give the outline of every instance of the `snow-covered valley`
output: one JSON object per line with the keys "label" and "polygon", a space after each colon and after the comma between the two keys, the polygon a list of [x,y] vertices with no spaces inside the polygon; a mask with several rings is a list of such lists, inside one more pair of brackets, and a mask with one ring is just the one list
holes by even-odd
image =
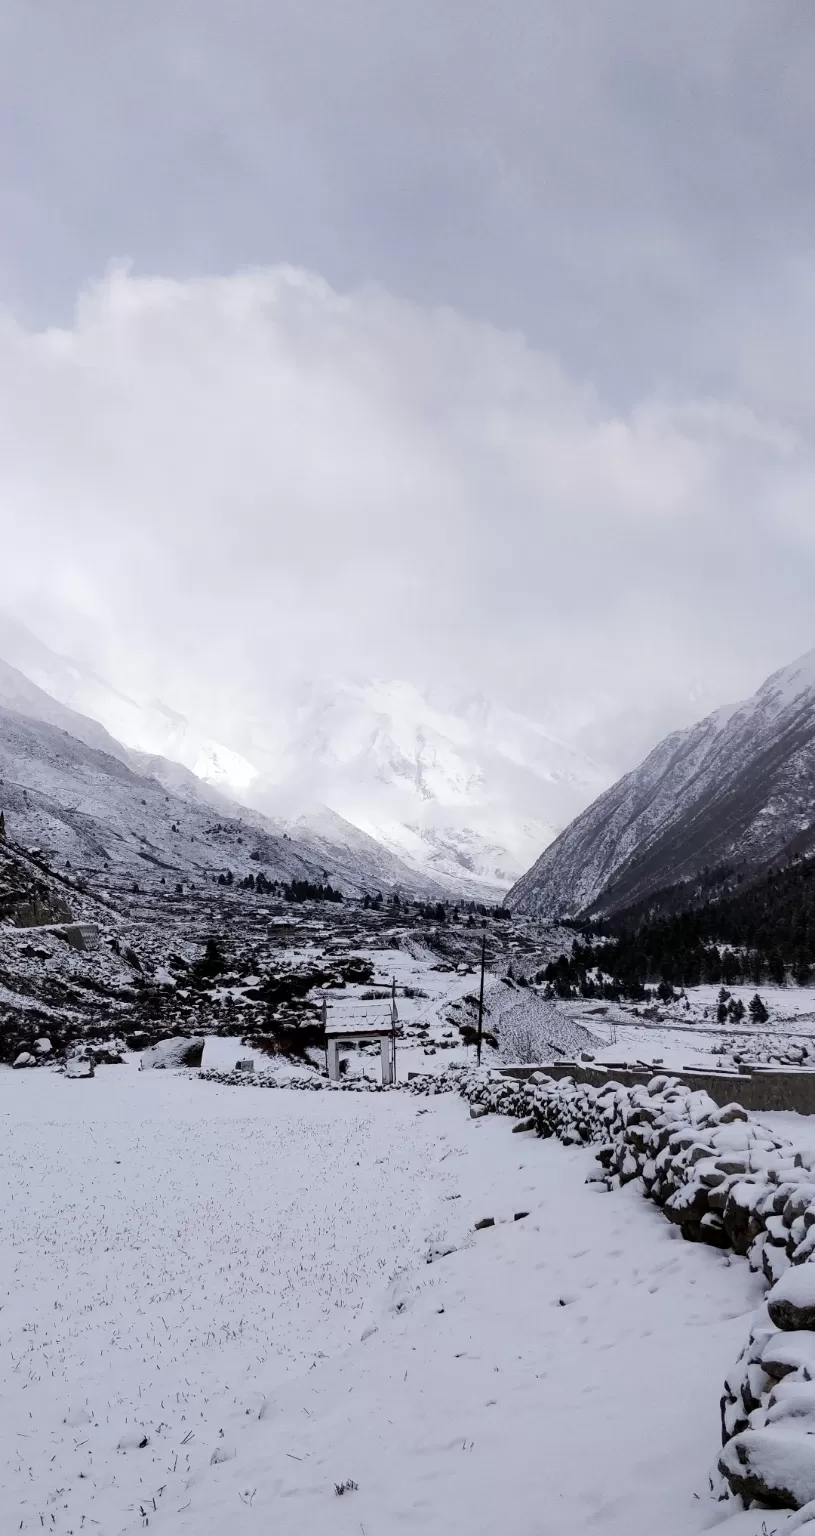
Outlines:
{"label": "snow-covered valley", "polygon": [[[744,1262],[687,1243],[629,1187],[610,1196],[584,1183],[592,1152],[512,1135],[505,1119],[471,1120],[459,1096],[303,1094],[218,1087],[189,1075],[108,1068],[86,1083],[44,1072],[0,1075],[3,1200],[2,1414],[4,1531],[196,1532],[347,1533],[545,1531],[691,1536],[716,1518],[708,1496],[721,1379],[742,1341],[759,1286]],[[473,1230],[485,1215],[497,1218],[493,1229]]]}
{"label": "snow-covered valley", "polygon": [[[303,763],[345,788],[344,809],[274,810],[260,775],[228,783],[229,757],[185,759],[190,738],[142,737],[159,755],[109,737],[103,725],[10,666],[0,667],[0,1045],[0,1352],[8,1364],[0,1394],[4,1530],[221,1536],[232,1526],[286,1536],[521,1531],[690,1536],[726,1519],[728,1536],[769,1536],[791,1520],[726,1500],[717,1465],[719,1395],[765,1292],[803,1235],[774,1208],[760,1234],[774,1271],[734,1240],[726,1254],[723,1218],[673,1225],[640,1198],[649,1182],[629,1148],[605,1183],[597,1172],[602,1123],[556,1131],[525,1115],[528,1064],[546,1062],[565,1101],[608,1085],[635,1119],[651,1073],[684,1072],[690,1171],[712,1150],[695,1139],[710,1109],[781,1072],[810,1074],[815,1056],[815,987],[761,983],[762,1002],[745,983],[635,992],[560,984],[575,930],[504,906],[468,812],[500,784],[523,807],[531,742],[516,744],[514,774],[472,767],[496,721],[488,705],[454,729],[407,691],[361,688],[325,729],[305,712],[298,751],[276,762],[277,785]],[[752,1178],[738,1137],[778,1162],[812,1154],[811,1121],[777,1099],[743,1131],[744,1110],[721,1109],[738,1154],[708,1178]],[[482,1040],[477,1092],[509,1093],[520,1132],[460,1096]],[[564,793],[582,793],[576,765],[543,740],[540,765]],[[773,1386],[753,1372],[756,1398],[749,1429],[765,1430]],[[381,1033],[389,1035],[398,1090],[381,1092]],[[809,1487],[810,1457],[792,1443],[797,1488]],[[498,860],[514,834],[507,821],[489,856]],[[432,808],[424,822],[409,821],[415,796]]]}
{"label": "snow-covered valley", "polygon": [[[202,876],[189,822],[190,866],[176,889],[151,865],[87,868],[81,881],[3,846],[4,863],[70,906],[74,925],[95,932],[95,948],[75,948],[64,912],[38,927],[3,926],[0,953],[5,1059],[27,1065],[0,1067],[0,1355],[9,1362],[0,1392],[5,1530],[220,1536],[236,1522],[248,1533],[391,1536],[407,1528],[444,1536],[506,1528],[626,1536],[693,1536],[727,1516],[726,1536],[761,1536],[767,1509],[737,1513],[715,1501],[719,1395],[765,1289],[744,1258],[691,1242],[641,1195],[640,1180],[609,1191],[596,1182],[596,1149],[514,1133],[505,1117],[473,1118],[460,1094],[435,1089],[475,1062],[482,945],[485,957],[483,1068],[532,1059],[587,1070],[727,1068],[729,1095],[739,1095],[738,1059],[812,1064],[815,988],[763,987],[765,1024],[717,1024],[718,989],[706,985],[649,1005],[552,996],[545,968],[572,943],[572,931],[468,903],[303,899]],[[378,1042],[343,1046],[339,1084],[327,1085],[321,1021],[343,1038],[394,1021],[398,1090],[381,1092]],[[161,1058],[167,1036],[203,1047],[202,1069],[138,1070]],[[251,860],[247,832],[215,823],[207,857]],[[811,1147],[809,1122],[800,1117],[779,1134]],[[161,793],[169,853],[176,836]]]}

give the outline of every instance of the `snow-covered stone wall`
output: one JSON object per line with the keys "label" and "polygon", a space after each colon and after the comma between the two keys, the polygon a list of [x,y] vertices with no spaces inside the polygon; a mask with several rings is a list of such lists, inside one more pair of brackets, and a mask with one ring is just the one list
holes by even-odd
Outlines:
{"label": "snow-covered stone wall", "polygon": [[[723,1447],[718,1468],[732,1495],[774,1507],[802,1509],[811,1503],[815,1520],[815,1155],[803,1154],[759,1124],[738,1103],[720,1107],[707,1095],[663,1074],[631,1088],[612,1082],[599,1089],[567,1079],[556,1081],[539,1072],[523,1083],[493,1073],[448,1073],[476,1114],[492,1111],[513,1116],[543,1136],[555,1135],[566,1143],[599,1143],[597,1179],[611,1189],[635,1179],[687,1238],[745,1255],[752,1269],[764,1275],[770,1288],[740,1359],[725,1383],[721,1406]],[[411,1082],[412,1091],[428,1091],[429,1079]]]}
{"label": "snow-covered stone wall", "polygon": [[338,1082],[332,1082],[321,1076],[304,1072],[297,1074],[282,1072],[211,1068],[199,1072],[199,1080],[230,1086],[307,1091],[350,1092],[380,1092],[391,1091],[390,1087],[373,1080],[360,1078],[342,1079]]}

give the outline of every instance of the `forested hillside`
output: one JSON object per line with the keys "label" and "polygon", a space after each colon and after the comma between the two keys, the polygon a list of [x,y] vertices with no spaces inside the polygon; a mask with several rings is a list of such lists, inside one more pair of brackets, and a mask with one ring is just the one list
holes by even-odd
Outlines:
{"label": "forested hillside", "polygon": [[646,985],[688,986],[706,982],[714,984],[808,982],[812,976],[815,957],[815,858],[809,858],[774,871],[717,901],[707,900],[671,915],[652,917],[630,910],[601,925],[580,927],[571,957],[564,956],[547,969],[546,978],[560,995],[643,996]]}

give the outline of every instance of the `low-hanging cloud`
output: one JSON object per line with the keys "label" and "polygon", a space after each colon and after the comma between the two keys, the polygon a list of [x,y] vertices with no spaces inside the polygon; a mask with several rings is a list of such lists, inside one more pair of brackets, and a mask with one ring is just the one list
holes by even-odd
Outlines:
{"label": "low-hanging cloud", "polygon": [[489,692],[622,761],[646,735],[756,684],[763,673],[811,643],[809,591],[815,560],[808,514],[815,485],[815,455],[793,426],[734,401],[650,396],[623,413],[520,336],[444,308],[409,303],[373,286],[340,294],[314,274],[284,267],[186,281],[132,276],[122,267],[82,293],[71,328],[31,331],[7,314],[0,324],[0,492],[5,604],[52,642],[77,651],[123,684],[159,694],[234,739],[239,718],[270,709],[287,680],[301,676],[402,676],[435,686]]}

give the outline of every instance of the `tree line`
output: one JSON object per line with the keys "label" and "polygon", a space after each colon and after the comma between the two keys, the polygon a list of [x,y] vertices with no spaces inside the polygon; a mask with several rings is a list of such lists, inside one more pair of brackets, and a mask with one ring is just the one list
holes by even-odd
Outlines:
{"label": "tree line", "polygon": [[581,924],[570,956],[562,955],[540,974],[557,995],[643,999],[649,986],[670,989],[707,983],[722,986],[796,983],[803,986],[812,979],[815,954],[815,857],[772,871],[716,901],[707,901],[666,916],[652,917],[621,913],[604,923]]}

